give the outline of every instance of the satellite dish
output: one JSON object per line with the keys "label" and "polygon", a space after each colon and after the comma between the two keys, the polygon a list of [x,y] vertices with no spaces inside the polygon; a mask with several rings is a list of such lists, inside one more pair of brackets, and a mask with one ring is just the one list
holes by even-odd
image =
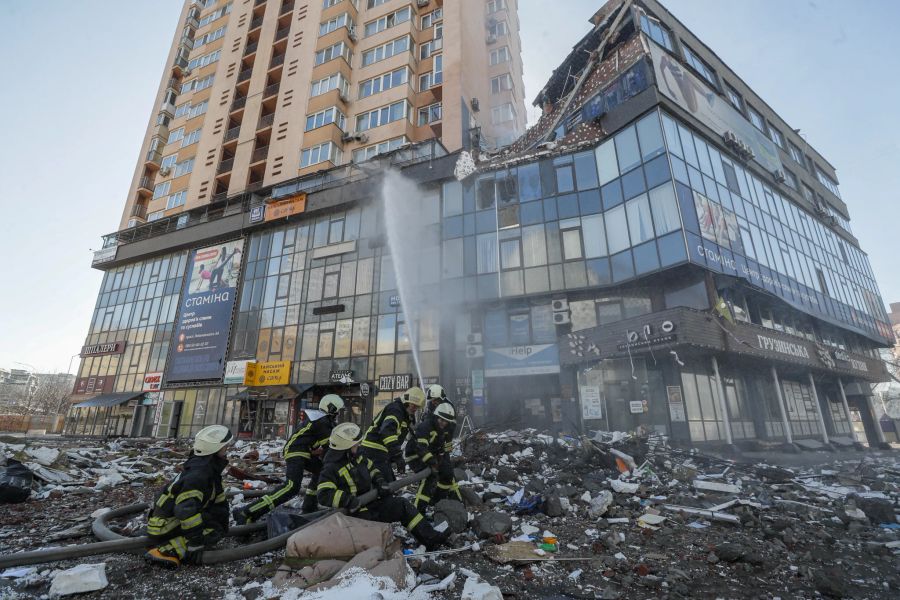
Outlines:
{"label": "satellite dish", "polygon": [[885,410],[887,415],[892,419],[896,420],[900,419],[900,398],[894,398],[887,402],[885,406]]}

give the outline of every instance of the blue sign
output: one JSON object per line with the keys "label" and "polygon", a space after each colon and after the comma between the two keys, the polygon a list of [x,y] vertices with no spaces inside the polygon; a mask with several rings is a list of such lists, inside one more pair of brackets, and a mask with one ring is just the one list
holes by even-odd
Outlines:
{"label": "blue sign", "polygon": [[249,222],[252,224],[264,221],[265,211],[265,205],[259,205],[251,208]]}
{"label": "blue sign", "polygon": [[541,344],[535,345],[514,346],[501,348],[485,348],[485,376],[490,377],[516,376],[560,373],[558,344]]}
{"label": "blue sign", "polygon": [[188,265],[175,332],[171,342],[166,372],[166,383],[193,381],[222,380],[233,312],[240,272],[243,239],[195,250],[192,254]]}

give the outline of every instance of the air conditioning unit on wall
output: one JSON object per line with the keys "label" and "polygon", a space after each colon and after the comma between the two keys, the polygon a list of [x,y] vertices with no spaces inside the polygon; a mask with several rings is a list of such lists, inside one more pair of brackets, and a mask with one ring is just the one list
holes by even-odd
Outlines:
{"label": "air conditioning unit on wall", "polygon": [[551,304],[553,312],[568,312],[569,308],[568,299],[554,299]]}
{"label": "air conditioning unit on wall", "polygon": [[565,312],[553,312],[553,321],[555,325],[565,325],[571,323],[570,315],[567,311]]}
{"label": "air conditioning unit on wall", "polygon": [[484,356],[483,350],[483,346],[480,344],[472,344],[468,345],[467,344],[466,353],[467,358],[480,358]]}

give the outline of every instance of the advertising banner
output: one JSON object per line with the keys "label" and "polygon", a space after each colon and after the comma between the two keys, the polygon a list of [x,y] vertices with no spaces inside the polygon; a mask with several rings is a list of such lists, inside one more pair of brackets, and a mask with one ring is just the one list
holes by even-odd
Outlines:
{"label": "advertising banner", "polygon": [[599,386],[591,385],[584,385],[579,388],[582,411],[582,417],[584,420],[599,419],[603,418],[603,412],[602,399]]}
{"label": "advertising banner", "polygon": [[163,373],[161,372],[153,372],[145,374],[143,381],[142,391],[147,392],[159,392],[161,388]]}
{"label": "advertising banner", "polygon": [[650,46],[658,87],[661,92],[720,135],[730,131],[754,151],[754,160],[770,172],[781,169],[782,165],[775,144],[761,131],[757,129],[738,112],[725,98],[721,97],[704,82],[662,49],[651,42]]}
{"label": "advertising banner", "polygon": [[485,375],[489,377],[554,374],[560,372],[558,346],[554,344],[542,344],[540,345],[532,345],[485,349]]}
{"label": "advertising banner", "polygon": [[271,201],[265,208],[264,221],[267,222],[304,212],[306,207],[306,203],[307,197],[305,193],[300,193],[298,195]]}
{"label": "advertising banner", "polygon": [[278,385],[286,385],[290,383],[291,361],[273,361],[269,362],[248,362],[246,365],[246,371],[244,379],[244,385],[257,387],[261,386]]}
{"label": "advertising banner", "polygon": [[252,361],[248,360],[227,361],[223,383],[227,385],[232,384],[243,385],[247,366]]}
{"label": "advertising banner", "polygon": [[171,346],[166,372],[166,383],[192,381],[221,380],[224,371],[232,314],[235,303],[244,241],[239,239],[195,250],[191,254],[182,294],[178,318]]}

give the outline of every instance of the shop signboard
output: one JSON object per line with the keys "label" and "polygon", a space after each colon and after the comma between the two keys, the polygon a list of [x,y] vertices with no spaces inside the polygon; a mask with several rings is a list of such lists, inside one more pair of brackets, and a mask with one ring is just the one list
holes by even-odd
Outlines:
{"label": "shop signboard", "polygon": [[585,385],[579,387],[582,411],[582,417],[584,420],[599,419],[603,418],[602,399],[599,386],[591,385]]}
{"label": "shop signboard", "polygon": [[116,378],[113,376],[92,376],[77,379],[73,393],[77,395],[99,393],[109,393],[113,391],[114,383]]}
{"label": "shop signboard", "polygon": [[163,372],[152,372],[145,374],[143,381],[142,391],[147,392],[156,392],[160,391],[162,382]]}
{"label": "shop signboard", "polygon": [[643,401],[637,400],[639,401],[630,401],[629,404],[630,413],[635,414],[640,414],[645,412],[644,405]]}
{"label": "shop signboard", "polygon": [[166,383],[194,381],[221,380],[225,366],[225,359],[240,273],[243,239],[238,239],[195,250],[191,253],[184,285],[165,377]]}
{"label": "shop signboard", "polygon": [[115,354],[121,354],[124,352],[126,345],[126,341],[117,341],[83,346],[79,356],[84,357],[101,356]]}
{"label": "shop signboard", "polygon": [[670,418],[672,422],[686,422],[686,414],[681,386],[667,386],[667,399],[669,410]]}
{"label": "shop signboard", "polygon": [[290,383],[291,361],[270,361],[268,362],[247,362],[246,369],[243,385],[250,387],[255,387],[277,385],[286,385]]}
{"label": "shop signboard", "polygon": [[227,361],[223,382],[226,385],[243,385],[247,368],[247,364],[254,361],[248,360]]}
{"label": "shop signboard", "polygon": [[485,349],[485,376],[491,377],[535,375],[560,373],[558,344],[539,344]]}
{"label": "shop signboard", "polygon": [[305,212],[307,197],[305,193],[300,193],[296,195],[271,201],[266,205],[264,217],[264,221],[267,222]]}
{"label": "shop signboard", "polygon": [[484,389],[484,371],[479,369],[480,370],[472,370],[472,378],[471,376],[472,387],[476,389]]}
{"label": "shop signboard", "polygon": [[249,219],[251,224],[259,223],[264,221],[265,213],[265,205],[259,205],[251,208],[250,215]]}
{"label": "shop signboard", "polygon": [[412,386],[412,373],[407,373],[405,374],[398,374],[380,375],[378,385],[379,391],[404,391],[408,389]]}
{"label": "shop signboard", "polygon": [[353,370],[349,369],[342,369],[340,370],[334,370],[329,373],[329,381],[333,383],[347,383],[352,382]]}

